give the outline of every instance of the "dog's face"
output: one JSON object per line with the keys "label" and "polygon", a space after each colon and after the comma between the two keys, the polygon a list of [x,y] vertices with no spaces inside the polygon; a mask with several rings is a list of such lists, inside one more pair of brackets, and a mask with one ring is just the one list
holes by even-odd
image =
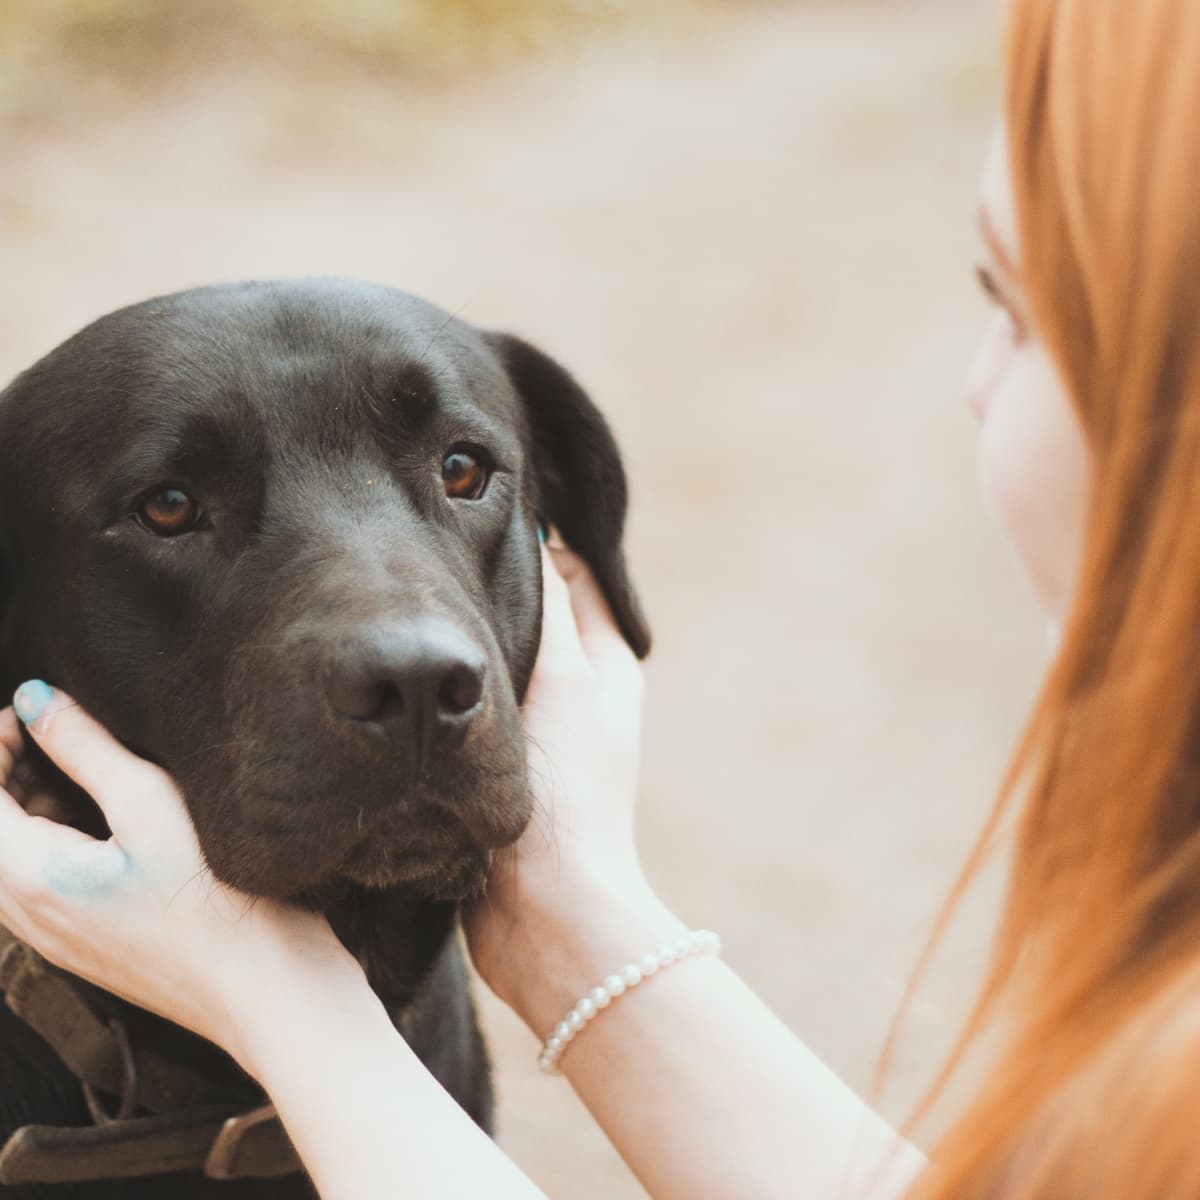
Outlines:
{"label": "dog's face", "polygon": [[217,876],[251,893],[291,898],[346,881],[448,898],[477,886],[490,852],[518,837],[531,811],[518,706],[532,670],[540,632],[539,519],[556,526],[593,567],[632,646],[644,654],[649,640],[625,573],[620,544],[626,493],[618,453],[599,413],[562,368],[522,341],[479,331],[406,294],[366,284],[320,281],[199,289],[124,309],[93,324],[20,376],[0,397],[0,687],[37,675],[68,690],[132,748],[164,765],[179,781],[207,859]]}

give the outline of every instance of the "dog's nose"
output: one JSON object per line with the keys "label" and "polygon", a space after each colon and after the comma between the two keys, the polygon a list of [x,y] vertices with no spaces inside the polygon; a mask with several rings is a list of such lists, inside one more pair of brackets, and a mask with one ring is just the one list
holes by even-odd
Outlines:
{"label": "dog's nose", "polygon": [[485,688],[485,659],[479,647],[459,628],[443,620],[428,619],[415,622],[363,629],[337,647],[328,657],[325,679],[327,697],[334,714],[347,721],[381,726],[419,755],[448,750],[462,738],[482,707]]}

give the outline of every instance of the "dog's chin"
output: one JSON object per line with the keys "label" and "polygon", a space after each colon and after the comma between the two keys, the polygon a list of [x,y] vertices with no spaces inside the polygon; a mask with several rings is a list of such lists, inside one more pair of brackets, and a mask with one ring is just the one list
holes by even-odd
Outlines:
{"label": "dog's chin", "polygon": [[425,899],[445,901],[461,900],[482,891],[492,856],[485,850],[459,850],[449,855],[424,857],[376,843],[365,843],[353,851],[338,869],[338,876],[364,888],[401,890]]}
{"label": "dog's chin", "polygon": [[242,863],[231,864],[209,854],[208,863],[219,881],[255,897],[287,901],[315,911],[326,911],[342,901],[353,888],[403,891],[414,899],[437,901],[460,901],[482,891],[492,859],[490,851],[458,841],[445,848],[397,846],[380,839],[366,839],[339,859],[311,864],[308,870],[282,876],[246,869]]}

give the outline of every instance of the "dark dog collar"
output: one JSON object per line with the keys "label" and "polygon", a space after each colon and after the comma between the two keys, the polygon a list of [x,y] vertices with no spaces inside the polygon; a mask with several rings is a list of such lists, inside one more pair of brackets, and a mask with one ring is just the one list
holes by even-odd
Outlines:
{"label": "dark dog collar", "polygon": [[[0,926],[0,987],[7,1008],[46,1041],[79,1082],[95,1125],[82,1127],[30,1125],[19,1128],[0,1149],[0,1185],[80,1182],[154,1175],[172,1171],[196,1169],[215,1179],[280,1177],[303,1168],[270,1103],[248,1109],[239,1089],[218,1083],[199,1071],[160,1056],[144,1044],[133,1045],[123,1023],[97,1014],[73,979],[56,971],[34,950]],[[117,1099],[117,1112],[110,1115],[99,1094]]]}

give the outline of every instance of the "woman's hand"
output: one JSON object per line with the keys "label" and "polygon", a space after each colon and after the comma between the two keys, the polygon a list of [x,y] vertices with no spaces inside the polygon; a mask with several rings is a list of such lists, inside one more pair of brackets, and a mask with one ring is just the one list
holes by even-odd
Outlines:
{"label": "woman's hand", "polygon": [[[47,699],[45,685],[34,685],[17,700],[40,747],[98,801],[114,835],[102,842],[24,810],[21,804],[42,808],[47,798],[31,795],[17,719],[12,710],[0,712],[0,922],[53,961],[220,1044],[266,1089],[322,1197],[382,1197],[404,1192],[431,1198],[480,1194],[507,1200],[534,1200],[542,1195],[452,1099],[405,1044],[353,958],[342,949],[324,918],[283,904],[249,898],[218,883],[207,869],[177,789],[165,774],[131,755],[66,697],[56,692],[37,716],[20,701]],[[395,1136],[406,1129],[420,1132],[398,1166]]]}
{"label": "woman's hand", "polygon": [[9,708],[0,713],[0,923],[56,964],[214,1041],[241,1059],[240,1017],[269,995],[279,971],[344,978],[348,986],[365,985],[358,964],[344,951],[324,918],[281,903],[252,899],[219,883],[207,868],[178,790],[167,774],[126,751],[66,695],[32,683],[18,692],[18,704],[36,741],[51,759],[95,799],[113,833],[105,842],[33,813],[52,811],[50,800],[29,788],[17,715]]}
{"label": "woman's hand", "polygon": [[[633,838],[643,700],[642,667],[618,630],[605,599],[586,564],[570,550],[543,548],[544,606],[542,641],[523,711],[535,812],[529,828],[512,850],[498,858],[484,895],[465,908],[464,924],[473,960],[486,982],[537,1030],[547,1022],[541,1007],[557,1016],[558,990],[589,982],[596,962],[623,963],[630,952],[644,950],[637,929],[645,925],[671,937],[681,928],[653,896],[642,872]],[[613,918],[624,925],[608,934],[604,925]],[[556,990],[542,985],[551,975],[559,982]]]}
{"label": "woman's hand", "polygon": [[644,684],[640,664],[619,631],[607,603],[586,562],[565,548],[543,549],[544,611],[541,644],[523,709],[530,775],[538,814],[517,848],[515,860],[527,885],[535,882],[556,884],[562,872],[579,869],[618,877],[640,872],[634,841],[634,811],[638,780]]}

